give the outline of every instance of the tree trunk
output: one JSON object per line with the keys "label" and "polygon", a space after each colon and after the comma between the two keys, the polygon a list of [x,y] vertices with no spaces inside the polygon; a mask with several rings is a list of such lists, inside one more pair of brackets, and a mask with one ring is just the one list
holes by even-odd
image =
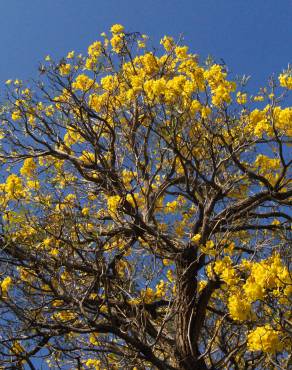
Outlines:
{"label": "tree trunk", "polygon": [[196,310],[197,306],[197,279],[196,281],[197,269],[196,256],[193,249],[185,252],[177,263],[177,299],[176,308],[177,312],[176,321],[176,355],[178,368],[184,370],[203,370],[208,368],[203,360],[198,360],[199,355],[197,339],[198,341],[199,333],[192,332],[196,329],[196,322],[197,314]]}

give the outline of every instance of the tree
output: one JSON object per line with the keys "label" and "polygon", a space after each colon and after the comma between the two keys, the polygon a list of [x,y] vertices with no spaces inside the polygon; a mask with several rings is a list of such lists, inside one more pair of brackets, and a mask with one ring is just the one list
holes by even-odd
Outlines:
{"label": "tree", "polygon": [[291,157],[288,152],[291,142],[292,108],[287,106],[288,90],[292,88],[292,76],[289,68],[253,96],[246,92],[247,77],[231,82],[227,67],[210,60],[200,64],[197,55],[190,54],[187,47],[166,36],[161,41],[163,51],[148,47],[147,35],[127,34],[121,25],[113,25],[110,38],[102,33],[102,39],[89,46],[87,56],[77,55],[72,51],[57,64],[48,56],[40,68],[40,77],[38,82],[7,81],[7,99],[2,105],[1,150],[2,183],[1,188],[1,288],[0,309],[1,313],[0,360],[5,369],[38,368],[45,361],[54,368],[81,369],[286,369],[291,365],[291,303],[292,283],[289,267],[291,255]]}

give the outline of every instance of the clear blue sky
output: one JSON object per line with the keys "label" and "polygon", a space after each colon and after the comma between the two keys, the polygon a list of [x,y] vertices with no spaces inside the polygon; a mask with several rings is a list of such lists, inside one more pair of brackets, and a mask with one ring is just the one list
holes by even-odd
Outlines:
{"label": "clear blue sky", "polygon": [[253,76],[253,84],[263,84],[273,72],[280,72],[292,59],[292,0],[152,0],[25,0],[2,0],[0,4],[0,42],[1,48],[0,71],[0,84],[9,78],[20,78],[25,79],[37,77],[37,65],[47,53],[57,58],[66,55],[67,51],[74,50],[84,52],[88,44],[97,39],[100,33],[107,30],[113,23],[121,23],[130,31],[138,31],[148,34],[156,43],[165,34],[176,36],[183,33],[188,44],[193,52],[205,57],[210,54],[218,59],[222,58],[234,74],[248,74]]}

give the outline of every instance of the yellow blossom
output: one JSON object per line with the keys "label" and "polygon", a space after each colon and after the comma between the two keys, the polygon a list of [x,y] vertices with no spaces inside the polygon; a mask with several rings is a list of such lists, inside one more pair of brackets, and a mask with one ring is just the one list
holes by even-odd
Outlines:
{"label": "yellow blossom", "polygon": [[124,30],[124,26],[123,26],[120,24],[115,24],[110,28],[112,29],[110,29],[113,34],[115,34],[122,33]]}
{"label": "yellow blossom", "polygon": [[89,214],[89,208],[88,207],[84,207],[81,212],[83,212],[81,213],[85,216],[88,216]]}
{"label": "yellow blossom", "polygon": [[287,73],[283,73],[279,75],[279,78],[280,86],[284,87],[290,90],[292,89],[292,75]]}
{"label": "yellow blossom", "polygon": [[72,86],[74,89],[78,89],[83,91],[87,91],[88,90],[94,86],[94,81],[86,75],[82,74],[77,76],[75,82],[73,82]]}
{"label": "yellow blossom", "polygon": [[120,204],[121,198],[119,195],[113,195],[115,196],[111,196],[107,197],[107,204],[109,213],[117,214],[117,210]]}
{"label": "yellow blossom", "polygon": [[251,306],[249,302],[247,301],[243,295],[236,294],[229,296],[228,303],[228,308],[231,316],[234,320],[239,321],[244,321],[248,319],[250,317],[251,313]]}
{"label": "yellow blossom", "polygon": [[195,234],[191,239],[191,241],[195,243],[196,244],[198,244],[201,239],[201,235],[199,234]]}
{"label": "yellow blossom", "polygon": [[74,58],[75,53],[76,52],[72,51],[68,53],[66,57],[67,59],[71,59]]}
{"label": "yellow blossom", "polygon": [[57,257],[59,254],[59,250],[56,248],[52,248],[49,252],[52,257]]}
{"label": "yellow blossom", "polygon": [[112,38],[110,40],[111,45],[114,52],[119,53],[122,49],[123,45],[124,35],[123,33],[118,33],[120,34],[114,34]]}
{"label": "yellow blossom", "polygon": [[178,206],[178,202],[179,201],[175,200],[171,202],[167,202],[165,208],[164,206],[164,210],[166,213],[170,213],[175,212]]}
{"label": "yellow blossom", "polygon": [[268,323],[267,325],[258,327],[250,332],[248,335],[248,349],[251,351],[264,351],[262,352],[273,354],[284,349],[284,342],[281,342],[280,333],[272,328]]}
{"label": "yellow blossom", "polygon": [[156,285],[156,289],[155,296],[158,298],[164,297],[166,294],[166,282],[162,280],[160,280],[160,282]]}
{"label": "yellow blossom", "polygon": [[208,241],[207,241],[205,246],[201,245],[201,247],[200,248],[203,253],[214,256],[218,253],[217,252],[215,248],[215,244],[214,241],[210,240]]}
{"label": "yellow blossom", "polygon": [[20,343],[19,341],[14,341],[12,346],[11,348],[11,352],[14,354],[20,354],[24,352],[25,352],[24,348]]}
{"label": "yellow blossom", "polygon": [[9,175],[7,179],[6,178],[5,190],[10,198],[15,199],[22,197],[24,194],[23,186],[21,178],[14,174],[10,174],[12,175]]}
{"label": "yellow blossom", "polygon": [[88,55],[91,57],[96,58],[100,56],[102,52],[102,43],[99,41],[95,41],[95,42],[91,44],[88,48]]}
{"label": "yellow blossom", "polygon": [[242,105],[246,104],[247,100],[247,95],[246,93],[238,92],[237,95],[237,102],[238,104],[242,104]]}
{"label": "yellow blossom", "polygon": [[61,76],[65,76],[69,74],[71,70],[71,65],[69,64],[61,64],[59,68],[59,73],[60,71]]}
{"label": "yellow blossom", "polygon": [[155,298],[155,294],[153,289],[149,287],[147,287],[144,291],[144,288],[141,292],[141,296],[144,302],[147,303],[152,303]]}
{"label": "yellow blossom", "polygon": [[6,276],[8,277],[4,278],[0,284],[2,296],[5,297],[7,297],[7,294],[9,289],[12,284],[12,278],[10,276]]}
{"label": "yellow blossom", "polygon": [[174,41],[172,37],[168,36],[164,36],[164,37],[165,38],[161,39],[160,44],[163,45],[164,49],[169,52],[170,51],[171,51],[174,46]]}
{"label": "yellow blossom", "polygon": [[180,59],[183,59],[187,57],[188,48],[187,46],[183,46],[181,47],[177,47],[175,48],[175,52],[176,56]]}
{"label": "yellow blossom", "polygon": [[264,97],[261,95],[257,95],[259,96],[254,96],[253,99],[255,102],[259,102],[264,100]]}
{"label": "yellow blossom", "polygon": [[26,158],[24,162],[22,168],[20,170],[21,175],[22,175],[29,178],[30,177],[32,177],[34,175],[36,167],[37,167],[35,162],[33,158]]}
{"label": "yellow blossom", "polygon": [[172,261],[169,259],[163,259],[162,262],[164,266],[168,266],[172,264]]}
{"label": "yellow blossom", "polygon": [[140,40],[137,41],[138,48],[145,48],[146,46],[145,42]]}
{"label": "yellow blossom", "polygon": [[13,121],[17,121],[21,119],[22,115],[21,116],[21,111],[19,110],[15,110],[14,112],[13,110],[11,117]]}
{"label": "yellow blossom", "polygon": [[100,370],[101,369],[100,364],[101,366],[101,361],[96,359],[88,359],[85,363],[85,365],[91,369],[98,370]]}
{"label": "yellow blossom", "polygon": [[167,278],[170,282],[174,282],[174,278],[175,278],[173,270],[169,269],[166,274]]}

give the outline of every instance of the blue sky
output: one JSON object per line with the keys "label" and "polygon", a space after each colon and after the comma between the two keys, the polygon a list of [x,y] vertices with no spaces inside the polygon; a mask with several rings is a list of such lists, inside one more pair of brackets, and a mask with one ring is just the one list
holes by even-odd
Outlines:
{"label": "blue sky", "polygon": [[67,51],[74,50],[84,52],[88,44],[97,39],[100,33],[107,30],[113,23],[121,23],[130,31],[138,31],[148,34],[156,44],[164,34],[176,36],[183,34],[185,38],[185,43],[190,46],[191,51],[205,57],[210,54],[218,59],[222,58],[234,74],[253,76],[252,85],[257,86],[264,84],[267,78],[274,72],[278,73],[292,61],[292,0],[199,0],[105,0],[11,0],[0,2],[0,43],[1,47],[0,70],[0,85],[9,78],[29,79],[37,77],[38,62],[47,54],[57,58],[66,55]]}

